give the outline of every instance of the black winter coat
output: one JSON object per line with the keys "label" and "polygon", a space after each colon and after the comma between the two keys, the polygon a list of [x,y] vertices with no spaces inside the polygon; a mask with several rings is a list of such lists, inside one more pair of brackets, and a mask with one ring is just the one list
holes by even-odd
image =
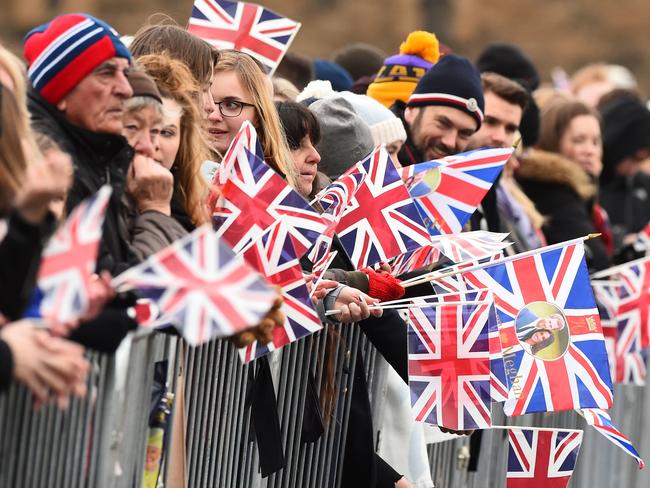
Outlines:
{"label": "black winter coat", "polygon": [[618,177],[606,184],[601,185],[600,202],[608,213],[614,236],[616,250],[618,251],[622,244],[623,237],[628,234],[638,232],[650,222],[650,175],[641,172],[631,177]]}
{"label": "black winter coat", "polygon": [[[546,220],[542,229],[549,245],[584,236],[596,232],[592,220],[592,208],[596,191],[596,186],[587,174],[575,163],[557,154],[541,151],[530,151],[521,158],[521,165],[516,174],[516,178],[525,194],[529,197]],[[585,252],[588,266],[592,269],[599,270],[608,267],[610,263],[605,246],[600,239],[592,239],[585,242]]]}
{"label": "black winter coat", "polygon": [[71,156],[74,168],[74,178],[73,185],[67,197],[66,208],[69,212],[84,199],[92,195],[104,184],[110,184],[113,190],[105,219],[102,240],[96,270],[109,270],[115,276],[137,262],[130,249],[127,237],[121,233],[119,224],[121,203],[121,198],[125,188],[127,171],[135,153],[125,138],[119,135],[95,133],[76,126],[68,122],[62,113],[32,89],[28,95],[28,105],[34,130],[51,138],[66,152]]}
{"label": "black winter coat", "polygon": [[[52,139],[66,152],[71,156],[74,168],[74,178],[73,185],[67,196],[66,207],[68,213],[84,199],[92,195],[104,184],[110,184],[113,189],[105,219],[96,270],[109,270],[114,276],[134,265],[138,261],[130,249],[128,238],[121,229],[121,199],[125,188],[127,171],[134,154],[133,150],[124,137],[118,135],[95,133],[81,128],[69,123],[61,112],[42,98],[37,92],[32,89],[28,95],[28,105],[34,130]],[[127,314],[127,308],[134,303],[134,296],[120,296],[107,305],[104,311],[94,320],[83,323],[71,334],[70,339],[91,348],[104,352],[113,352],[129,330],[134,329],[138,324]]]}

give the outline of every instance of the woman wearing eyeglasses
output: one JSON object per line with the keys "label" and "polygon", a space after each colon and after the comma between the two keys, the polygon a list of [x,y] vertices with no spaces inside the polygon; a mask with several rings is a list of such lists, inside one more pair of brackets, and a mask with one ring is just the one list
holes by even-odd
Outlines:
{"label": "woman wearing eyeglasses", "polygon": [[265,75],[255,60],[245,53],[229,50],[224,50],[219,52],[219,58],[214,70],[211,93],[217,109],[209,117],[209,133],[212,149],[221,155],[225,153],[245,120],[251,122],[257,131],[258,137],[263,149],[266,163],[283,175],[287,175],[290,182],[294,180],[290,164],[292,160],[291,155],[281,128],[280,122],[272,100],[272,89]]}

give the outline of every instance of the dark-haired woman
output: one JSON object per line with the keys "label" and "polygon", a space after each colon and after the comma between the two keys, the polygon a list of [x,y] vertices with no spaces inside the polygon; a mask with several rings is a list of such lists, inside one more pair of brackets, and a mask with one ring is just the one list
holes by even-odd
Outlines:
{"label": "dark-haired woman", "polygon": [[[357,358],[344,456],[342,486],[394,487],[408,487],[409,483],[376,454],[374,447],[374,432],[365,371],[360,353]],[[311,195],[320,156],[314,146],[320,141],[320,126],[314,114],[306,107],[297,102],[275,102],[291,153],[293,168],[296,178],[295,188],[304,196]],[[406,329],[404,323],[394,311],[385,311],[383,315],[371,312],[350,301],[349,305],[350,319],[339,317],[342,322],[357,322],[368,338],[395,369],[406,379]],[[336,239],[333,244],[340,250],[327,277],[347,285],[344,290],[355,291],[351,294],[369,293],[373,280],[380,280],[381,276],[373,272],[345,271],[355,269]],[[326,423],[332,409],[328,404],[333,398],[323,398],[325,391],[321,388],[321,397]],[[333,343],[333,330],[330,326],[328,330],[328,342]],[[328,378],[324,378],[324,384],[328,384]]]}

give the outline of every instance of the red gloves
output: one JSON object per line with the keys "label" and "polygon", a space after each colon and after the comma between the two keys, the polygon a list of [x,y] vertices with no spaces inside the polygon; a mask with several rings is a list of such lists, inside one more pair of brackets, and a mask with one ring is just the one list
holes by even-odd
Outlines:
{"label": "red gloves", "polygon": [[404,296],[405,290],[401,285],[401,281],[384,271],[379,272],[375,271],[370,268],[366,268],[362,270],[368,277],[369,284],[368,287],[368,295],[379,300],[384,301],[396,300]]}

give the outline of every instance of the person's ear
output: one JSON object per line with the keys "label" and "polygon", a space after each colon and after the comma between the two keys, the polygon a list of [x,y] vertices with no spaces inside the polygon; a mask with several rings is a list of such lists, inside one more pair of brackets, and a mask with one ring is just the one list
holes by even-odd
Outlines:
{"label": "person's ear", "polygon": [[67,108],[67,100],[64,98],[56,104],[57,109],[62,112],[65,112]]}
{"label": "person's ear", "polygon": [[416,115],[416,113],[417,107],[407,107],[405,110],[404,115],[404,119],[410,126]]}

